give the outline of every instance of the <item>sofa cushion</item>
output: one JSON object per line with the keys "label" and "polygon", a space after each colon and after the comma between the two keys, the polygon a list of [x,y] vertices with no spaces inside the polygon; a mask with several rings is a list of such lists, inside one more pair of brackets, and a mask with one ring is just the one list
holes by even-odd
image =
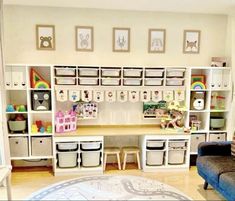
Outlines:
{"label": "sofa cushion", "polygon": [[219,181],[219,187],[225,191],[230,193],[230,197],[234,199],[231,200],[235,200],[235,189],[234,191],[235,187],[235,172],[226,172],[228,173],[221,174]]}
{"label": "sofa cushion", "polygon": [[233,140],[231,146],[231,155],[235,156],[235,137],[234,135]]}
{"label": "sofa cushion", "polygon": [[228,172],[235,171],[235,160],[233,160],[233,156],[202,156],[197,158],[197,165],[199,172],[202,171],[206,176],[212,180],[217,183],[219,182],[219,178],[220,174]]}

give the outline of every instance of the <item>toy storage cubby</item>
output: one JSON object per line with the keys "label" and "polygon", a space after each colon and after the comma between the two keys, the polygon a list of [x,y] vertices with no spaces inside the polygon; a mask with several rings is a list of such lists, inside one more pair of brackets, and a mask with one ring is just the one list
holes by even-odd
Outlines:
{"label": "toy storage cubby", "polygon": [[[197,93],[197,100],[201,97],[200,93],[206,94],[204,99],[205,103],[204,109],[200,109],[195,111],[190,108],[188,125],[191,126],[191,119],[195,119],[195,115],[196,117],[195,125],[191,131],[191,154],[197,154],[197,147],[200,142],[209,141],[213,141],[232,140],[232,134],[229,121],[226,121],[230,118],[231,113],[229,112],[229,108],[231,104],[232,96],[231,72],[231,68],[227,67],[191,67],[190,73],[191,79],[190,105],[192,105],[192,100],[196,95],[193,93]],[[201,128],[197,129],[198,124]]]}

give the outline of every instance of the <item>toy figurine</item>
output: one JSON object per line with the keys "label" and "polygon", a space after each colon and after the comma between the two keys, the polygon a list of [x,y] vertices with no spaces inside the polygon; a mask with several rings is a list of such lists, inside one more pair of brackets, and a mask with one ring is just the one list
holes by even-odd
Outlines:
{"label": "toy figurine", "polygon": [[48,127],[47,125],[46,132],[48,133],[52,133],[52,126],[50,124]]}
{"label": "toy figurine", "polygon": [[31,129],[32,134],[33,133],[37,133],[38,132],[38,128],[36,124],[32,124]]}
{"label": "toy figurine", "polygon": [[41,132],[39,133],[44,133],[45,132],[45,128],[42,126],[39,131]]}
{"label": "toy figurine", "polygon": [[20,112],[26,112],[27,110],[26,111],[26,106],[24,105],[20,105],[17,107],[17,111]]}
{"label": "toy figurine", "polygon": [[14,106],[12,104],[8,104],[6,110],[6,112],[15,112]]}

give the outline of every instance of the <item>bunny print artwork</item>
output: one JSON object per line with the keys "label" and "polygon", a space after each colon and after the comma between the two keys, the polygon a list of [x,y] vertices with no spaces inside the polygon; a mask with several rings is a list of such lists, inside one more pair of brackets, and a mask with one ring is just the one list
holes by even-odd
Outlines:
{"label": "bunny print artwork", "polygon": [[93,51],[93,27],[83,26],[77,26],[76,29],[76,50],[79,51]]}

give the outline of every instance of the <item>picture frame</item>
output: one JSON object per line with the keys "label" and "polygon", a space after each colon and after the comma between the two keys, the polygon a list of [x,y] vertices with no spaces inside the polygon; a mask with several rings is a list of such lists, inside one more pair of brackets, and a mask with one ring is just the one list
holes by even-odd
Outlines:
{"label": "picture frame", "polygon": [[76,51],[83,51],[87,52],[95,50],[94,49],[94,33],[93,35],[94,30],[92,26],[76,26],[75,29],[75,35],[76,47]]}
{"label": "picture frame", "polygon": [[55,50],[55,26],[53,25],[47,25],[37,24],[36,27],[36,46],[37,50]]}
{"label": "picture frame", "polygon": [[149,29],[148,34],[148,52],[151,53],[165,53],[166,36],[166,30],[164,29]]}
{"label": "picture frame", "polygon": [[199,54],[200,50],[201,31],[199,30],[184,30],[183,47],[183,53],[188,54]]}
{"label": "picture frame", "polygon": [[206,79],[205,75],[191,75],[191,83],[197,82],[201,82],[205,84],[206,84]]}
{"label": "picture frame", "polygon": [[120,28],[114,27],[113,30],[113,52],[130,52],[130,28]]}

